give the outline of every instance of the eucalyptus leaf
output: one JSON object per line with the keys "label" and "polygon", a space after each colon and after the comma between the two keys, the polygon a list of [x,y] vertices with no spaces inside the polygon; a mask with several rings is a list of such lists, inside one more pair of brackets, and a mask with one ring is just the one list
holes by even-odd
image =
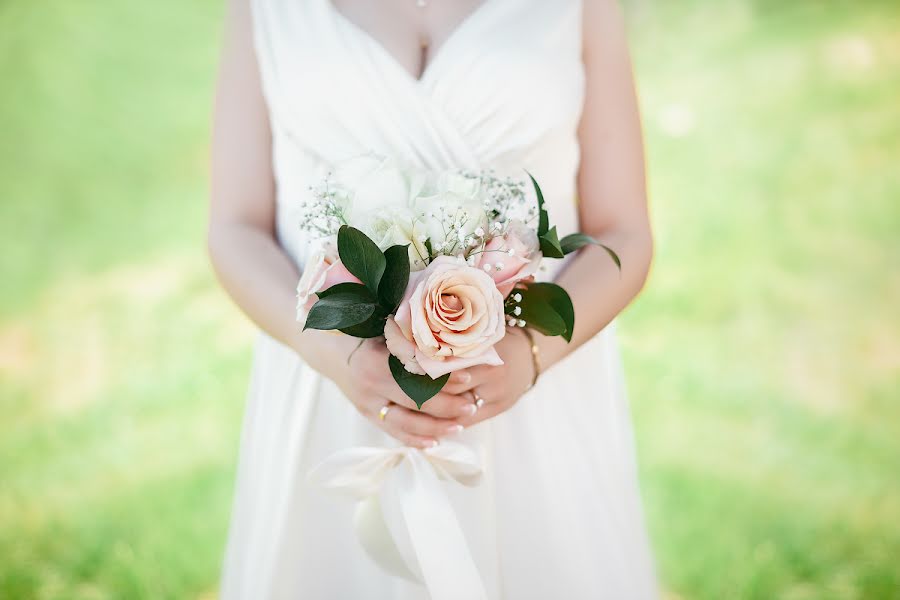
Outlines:
{"label": "eucalyptus leaf", "polygon": [[384,255],[373,241],[361,231],[352,227],[345,225],[340,228],[337,238],[339,256],[344,266],[354,275],[374,294],[378,293],[379,284],[386,267],[386,260]]}
{"label": "eucalyptus leaf", "polygon": [[427,375],[419,375],[408,372],[401,361],[391,354],[389,359],[389,367],[394,379],[406,395],[415,402],[419,410],[425,402],[439,393],[449,379],[450,373],[446,374],[434,380]]}
{"label": "eucalyptus leaf", "polygon": [[582,233],[574,233],[566,236],[560,241],[562,251],[566,255],[578,250],[586,245],[591,244],[596,245],[604,249],[609,255],[621,272],[621,261],[618,255],[612,249],[596,240],[595,238]]}
{"label": "eucalyptus leaf", "polygon": [[312,306],[303,329],[331,330],[344,328],[359,324],[370,318],[375,311],[377,305],[373,302],[361,302],[357,294],[350,292],[337,292],[320,299]]}
{"label": "eucalyptus leaf", "polygon": [[386,266],[378,288],[378,301],[386,313],[391,314],[395,312],[405,293],[410,274],[408,245],[393,245],[384,252]]}

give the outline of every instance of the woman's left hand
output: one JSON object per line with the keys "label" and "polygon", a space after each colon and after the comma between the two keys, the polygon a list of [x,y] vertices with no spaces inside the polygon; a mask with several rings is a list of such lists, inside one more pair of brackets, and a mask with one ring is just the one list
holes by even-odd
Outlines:
{"label": "woman's left hand", "polygon": [[[525,333],[514,327],[509,327],[505,336],[495,346],[504,364],[497,366],[484,365],[472,367],[456,373],[454,379],[465,379],[468,374],[468,381],[449,383],[444,387],[443,392],[471,398],[472,403],[479,397],[485,401],[472,417],[463,417],[456,420],[467,427],[488,419],[511,408],[530,387],[535,375],[531,351],[531,344]],[[427,401],[421,409],[427,413],[428,409]]]}

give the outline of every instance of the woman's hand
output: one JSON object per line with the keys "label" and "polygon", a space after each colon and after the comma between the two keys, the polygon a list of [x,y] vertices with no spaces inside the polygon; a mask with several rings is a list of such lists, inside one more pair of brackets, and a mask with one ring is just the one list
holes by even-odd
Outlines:
{"label": "woman's hand", "polygon": [[[442,392],[426,402],[421,411],[417,409],[415,403],[406,396],[393,379],[388,366],[388,352],[382,339],[359,340],[345,336],[346,340],[334,339],[336,350],[320,363],[322,374],[333,380],[361,414],[373,423],[406,445],[422,448],[433,447],[440,438],[457,433],[463,428],[462,419],[471,417],[477,410],[471,398]],[[386,406],[391,406],[382,420],[379,412]],[[466,377],[455,375],[457,381]]]}
{"label": "woman's hand", "polygon": [[[519,328],[508,328],[507,333],[495,347],[504,364],[497,366],[475,366],[456,373],[442,391],[473,403],[476,397],[484,399],[484,404],[471,416],[459,420],[466,428],[510,409],[530,387],[535,375],[530,341]],[[430,400],[423,407],[424,411],[428,412]]]}

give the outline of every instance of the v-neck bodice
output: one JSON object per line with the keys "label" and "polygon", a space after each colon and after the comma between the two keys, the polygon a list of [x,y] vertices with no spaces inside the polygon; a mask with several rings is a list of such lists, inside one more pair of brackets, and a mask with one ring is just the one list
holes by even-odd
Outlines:
{"label": "v-neck bodice", "polygon": [[581,60],[581,0],[485,0],[460,22],[439,47],[418,80],[370,34],[341,14],[329,0],[253,0],[254,40],[273,133],[273,159],[278,191],[278,229],[283,245],[299,261],[305,253],[294,210],[323,167],[364,152],[375,152],[431,168],[489,168],[512,172],[532,171],[542,184],[552,216],[562,232],[575,229],[574,186],[579,157],[576,131],[583,100],[583,68]]}
{"label": "v-neck bodice", "polygon": [[422,82],[428,79],[434,63],[439,62],[447,47],[452,49],[457,37],[463,37],[467,29],[481,17],[481,13],[489,10],[494,0],[483,0],[459,20],[450,30],[442,42],[430,48],[432,57],[423,63],[421,73],[417,76],[409,72],[391,52],[387,50],[385,44],[374,35],[345,15],[334,4],[334,0],[321,0],[330,6],[335,14],[338,21],[342,22],[345,26],[354,30],[361,36],[368,39],[373,52],[384,54],[387,61],[396,63],[397,68],[403,69],[414,82]]}

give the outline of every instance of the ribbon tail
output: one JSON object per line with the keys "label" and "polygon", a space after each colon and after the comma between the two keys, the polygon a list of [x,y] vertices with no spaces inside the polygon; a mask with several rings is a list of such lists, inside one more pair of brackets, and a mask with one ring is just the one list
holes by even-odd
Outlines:
{"label": "ribbon tail", "polygon": [[407,457],[397,468],[397,484],[403,517],[406,523],[410,541],[431,600],[487,600],[487,594],[457,518],[435,469],[423,452],[415,450],[408,452]]}
{"label": "ribbon tail", "polygon": [[320,462],[308,475],[310,481],[319,485],[358,499],[354,515],[354,527],[360,544],[372,560],[387,572],[420,584],[422,579],[407,566],[415,561],[407,561],[400,552],[386,521],[388,517],[382,509],[383,504],[379,492],[387,476],[404,456],[405,450],[362,447],[354,447],[337,452]]}
{"label": "ribbon tail", "polygon": [[354,523],[358,539],[365,551],[375,563],[387,572],[415,583],[421,583],[421,578],[408,567],[407,562],[401,554],[395,541],[386,523],[379,495],[374,495],[358,503],[355,514]]}

